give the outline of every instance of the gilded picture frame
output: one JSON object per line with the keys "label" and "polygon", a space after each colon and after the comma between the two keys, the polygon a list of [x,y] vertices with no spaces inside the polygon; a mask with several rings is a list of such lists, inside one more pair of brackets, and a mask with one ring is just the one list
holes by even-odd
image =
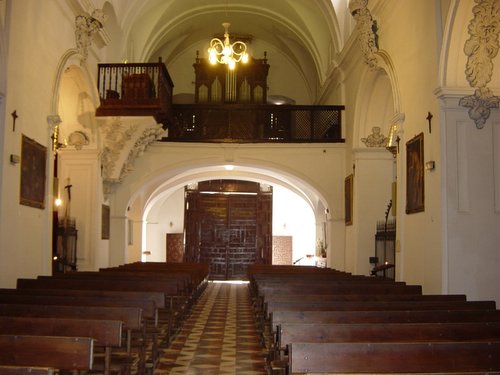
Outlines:
{"label": "gilded picture frame", "polygon": [[424,161],[424,134],[420,133],[406,143],[406,213],[411,214],[424,211],[425,207]]}
{"label": "gilded picture frame", "polygon": [[47,148],[26,136],[22,134],[21,157],[20,195],[20,204],[40,209],[45,209],[46,181],[46,170]]}

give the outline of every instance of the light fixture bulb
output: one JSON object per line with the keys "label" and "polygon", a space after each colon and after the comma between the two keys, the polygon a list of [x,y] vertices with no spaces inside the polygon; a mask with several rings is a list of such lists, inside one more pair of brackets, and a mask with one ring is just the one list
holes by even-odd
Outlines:
{"label": "light fixture bulb", "polygon": [[249,57],[246,51],[247,47],[245,43],[240,41],[237,41],[231,44],[228,29],[230,24],[226,22],[222,24],[225,30],[224,36],[224,40],[213,38],[210,42],[210,46],[208,50],[209,56],[209,62],[212,64],[218,63],[228,65],[229,69],[234,70],[237,62],[248,63]]}

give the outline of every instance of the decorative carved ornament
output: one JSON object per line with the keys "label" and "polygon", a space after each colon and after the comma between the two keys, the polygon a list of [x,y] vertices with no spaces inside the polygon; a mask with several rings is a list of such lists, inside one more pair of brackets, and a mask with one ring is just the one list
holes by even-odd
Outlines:
{"label": "decorative carved ornament", "polygon": [[365,138],[361,138],[361,141],[368,147],[386,147],[388,140],[388,138],[384,136],[386,135],[381,134],[381,128],[376,126],[372,128],[372,133]]}
{"label": "decorative carved ornament", "polygon": [[91,46],[93,34],[103,28],[103,25],[107,18],[103,11],[98,9],[95,9],[90,16],[86,15],[79,15],[75,17],[75,27],[76,25],[75,33],[76,45],[78,50],[82,57],[82,61],[86,61],[88,54],[88,48]]}
{"label": "decorative carved ornament", "polygon": [[500,0],[475,0],[476,4],[473,8],[473,18],[468,27],[469,37],[464,46],[464,53],[468,56],[465,73],[470,86],[476,88],[474,94],[461,98],[459,104],[464,107],[469,108],[469,116],[475,123],[478,129],[483,128],[485,123],[489,117],[492,108],[499,108],[500,101],[500,97],[495,96],[487,86],[491,79],[494,67],[493,60],[498,55],[499,45],[500,21]]}
{"label": "decorative carved ornament", "polygon": [[378,36],[376,33],[378,29],[376,21],[372,17],[371,13],[367,7],[368,0],[351,0],[349,3],[349,8],[352,15],[356,22],[356,31],[358,35],[358,41],[366,63],[371,69],[376,69],[378,65],[375,53],[378,52]]}
{"label": "decorative carved ornament", "polygon": [[104,193],[108,194],[112,192],[115,185],[120,184],[134,168],[133,166],[136,159],[141,156],[149,145],[162,137],[165,132],[160,124],[141,124],[140,122],[131,124],[125,124],[120,117],[115,117],[111,121],[107,121],[100,127],[104,142],[103,150],[101,154],[102,176],[104,183]]}
{"label": "decorative carved ornament", "polygon": [[80,150],[85,146],[89,144],[89,138],[85,132],[81,131],[75,131],[69,135],[68,141],[68,145],[73,146],[77,149],[75,150]]}

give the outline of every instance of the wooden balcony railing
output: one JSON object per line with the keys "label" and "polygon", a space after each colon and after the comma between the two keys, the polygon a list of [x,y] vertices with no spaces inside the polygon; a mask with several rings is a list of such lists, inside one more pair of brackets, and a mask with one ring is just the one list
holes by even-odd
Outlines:
{"label": "wooden balcony railing", "polygon": [[165,66],[160,59],[159,63],[115,64],[98,64],[98,89],[101,103],[96,112],[96,116],[154,116],[158,122],[167,127],[172,120],[172,101],[173,83]]}
{"label": "wooden balcony railing", "polygon": [[205,142],[233,142],[237,143],[262,142],[275,142],[279,143],[296,142],[303,142],[310,143],[319,142],[340,143],[345,141],[342,137],[341,112],[345,106],[262,105],[242,104],[219,104],[215,105],[193,104],[178,104],[173,106],[173,121],[168,128],[168,135],[162,141]]}

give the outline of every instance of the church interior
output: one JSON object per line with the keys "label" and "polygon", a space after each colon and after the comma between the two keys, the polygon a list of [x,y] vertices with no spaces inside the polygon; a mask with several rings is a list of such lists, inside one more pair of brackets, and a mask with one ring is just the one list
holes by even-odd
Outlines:
{"label": "church interior", "polygon": [[[291,344],[299,321],[282,319],[279,308],[296,292],[303,303],[323,305],[343,303],[353,308],[361,297],[388,309],[386,324],[406,320],[396,310],[415,304],[448,310],[451,302],[485,312],[480,323],[475,314],[463,331],[473,331],[478,345],[453,348],[470,353],[462,360],[484,363],[476,372],[499,371],[500,335],[500,271],[500,2],[496,0],[15,0],[0,0],[0,159],[0,345],[14,345],[2,327],[15,327],[9,305],[46,300],[52,305],[95,303],[89,289],[98,288],[109,310],[120,299],[142,309],[141,336],[134,363],[115,369],[108,345],[98,345],[104,352],[91,354],[102,373],[211,374],[373,373],[374,368],[350,367],[340,359],[334,372],[328,351],[348,352],[343,343]],[[137,334],[123,312],[125,347],[130,355]],[[401,349],[400,357],[427,356],[423,348],[411,343]],[[382,372],[419,372],[396,366],[376,369]],[[55,292],[61,282],[80,295]],[[336,285],[335,302],[328,297],[327,284]],[[432,372],[465,371],[458,365],[455,369],[432,367]],[[390,354],[378,347],[372,350],[376,359]],[[77,351],[95,350],[81,339]],[[78,320],[95,314],[82,308]],[[476,325],[489,323],[488,336]],[[16,288],[42,291],[15,294]],[[404,323],[423,324],[423,316]],[[111,278],[114,273],[126,275],[129,280]],[[9,363],[0,355],[0,370]],[[355,298],[354,285],[364,289]],[[152,273],[153,281],[138,272]],[[60,328],[63,321],[46,325]]]}

